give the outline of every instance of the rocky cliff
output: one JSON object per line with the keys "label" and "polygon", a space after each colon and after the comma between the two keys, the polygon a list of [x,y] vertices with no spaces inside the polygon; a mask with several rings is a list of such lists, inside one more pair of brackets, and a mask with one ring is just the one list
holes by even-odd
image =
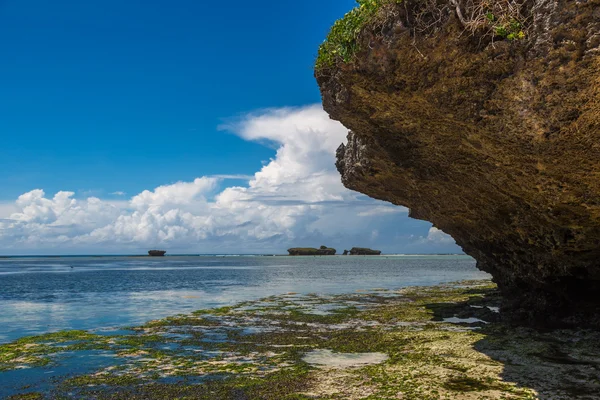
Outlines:
{"label": "rocky cliff", "polygon": [[320,50],[315,73],[320,86],[325,110],[349,129],[348,142],[337,150],[337,165],[345,186],[378,199],[409,207],[411,217],[429,221],[453,237],[466,253],[474,257],[479,268],[492,274],[504,294],[503,313],[514,321],[540,325],[587,324],[600,326],[600,93],[600,0],[530,0],[518,1],[428,0],[361,0],[361,6],[336,23]]}

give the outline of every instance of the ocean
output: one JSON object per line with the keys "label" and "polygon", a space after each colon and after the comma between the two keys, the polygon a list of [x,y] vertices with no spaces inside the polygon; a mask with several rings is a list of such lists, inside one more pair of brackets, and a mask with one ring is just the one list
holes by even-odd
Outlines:
{"label": "ocean", "polygon": [[381,288],[390,289],[472,279],[487,279],[489,275],[476,269],[474,260],[467,256],[336,256],[314,257],[262,256],[177,256],[160,258],[111,256],[95,257],[29,257],[0,259],[0,344],[25,336],[72,329],[90,330],[94,332],[113,331],[171,315],[191,312],[200,309],[231,305],[241,301],[254,300],[268,296],[292,292],[298,293],[337,294]]}

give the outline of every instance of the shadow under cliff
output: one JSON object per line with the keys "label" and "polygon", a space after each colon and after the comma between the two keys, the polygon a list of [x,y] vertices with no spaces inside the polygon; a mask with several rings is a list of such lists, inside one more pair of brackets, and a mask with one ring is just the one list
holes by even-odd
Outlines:
{"label": "shadow under cliff", "polygon": [[[503,364],[502,379],[535,390],[540,400],[573,399],[600,399],[600,331],[580,329],[561,329],[540,331],[529,328],[514,326],[502,321],[501,315],[498,311],[500,304],[500,295],[497,289],[477,288],[469,290],[476,295],[467,301],[456,303],[432,303],[425,306],[434,313],[434,320],[451,322],[460,325],[465,329],[475,329],[485,337],[474,344],[474,349]],[[477,380],[466,380],[447,382],[449,387],[467,392],[481,390],[484,383]]]}

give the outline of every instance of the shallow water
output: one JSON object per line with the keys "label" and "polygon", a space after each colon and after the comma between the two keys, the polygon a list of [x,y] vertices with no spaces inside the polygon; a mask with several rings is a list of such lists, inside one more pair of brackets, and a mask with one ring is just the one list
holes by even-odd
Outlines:
{"label": "shallow water", "polygon": [[317,366],[333,368],[345,368],[377,364],[384,362],[389,358],[387,354],[381,353],[337,353],[327,349],[317,349],[309,352],[302,358],[306,363]]}
{"label": "shallow water", "polygon": [[18,369],[0,373],[0,395],[13,395],[19,392],[19,388],[25,389],[25,391],[31,391],[28,389],[44,392],[50,390],[57,381],[68,375],[89,373],[102,368],[119,364],[123,361],[116,357],[113,353],[104,351],[77,351],[60,354],[55,358],[56,364],[49,367],[41,367]]}
{"label": "shallow water", "polygon": [[8,342],[23,336],[67,329],[107,329],[141,324],[149,320],[205,308],[217,307],[287,292],[333,294],[380,288],[394,288],[417,285],[433,285],[438,283],[468,279],[484,279],[490,277],[475,268],[475,261],[465,256],[295,257],[228,257],[197,256],[193,257],[138,258],[131,257],[0,258],[0,342]]}

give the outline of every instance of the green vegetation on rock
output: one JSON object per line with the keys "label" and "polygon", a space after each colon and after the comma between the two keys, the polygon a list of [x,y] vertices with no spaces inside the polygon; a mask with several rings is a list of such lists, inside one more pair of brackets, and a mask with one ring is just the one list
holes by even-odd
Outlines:
{"label": "green vegetation on rock", "polygon": [[376,14],[379,8],[384,4],[401,3],[402,0],[357,0],[358,6],[350,11],[342,18],[336,21],[330,31],[326,39],[320,46],[315,66],[317,70],[327,67],[331,67],[339,60],[348,63],[357,51],[357,38],[362,29]]}
{"label": "green vegetation on rock", "polygon": [[[359,36],[369,24],[380,25],[391,20],[398,18],[397,12],[393,12],[393,8],[389,8],[387,13],[383,7],[404,3],[411,9],[410,28],[413,34],[417,31],[424,32],[440,27],[450,14],[459,14],[458,19],[468,34],[482,37],[506,39],[510,41],[524,39],[526,35],[521,12],[522,5],[514,4],[507,2],[466,1],[460,0],[454,2],[450,0],[442,1],[396,0],[357,0],[358,5],[334,23],[327,37],[319,48],[315,66],[317,72],[335,65],[339,62],[350,63],[359,49]],[[409,22],[402,20],[402,25]]]}

